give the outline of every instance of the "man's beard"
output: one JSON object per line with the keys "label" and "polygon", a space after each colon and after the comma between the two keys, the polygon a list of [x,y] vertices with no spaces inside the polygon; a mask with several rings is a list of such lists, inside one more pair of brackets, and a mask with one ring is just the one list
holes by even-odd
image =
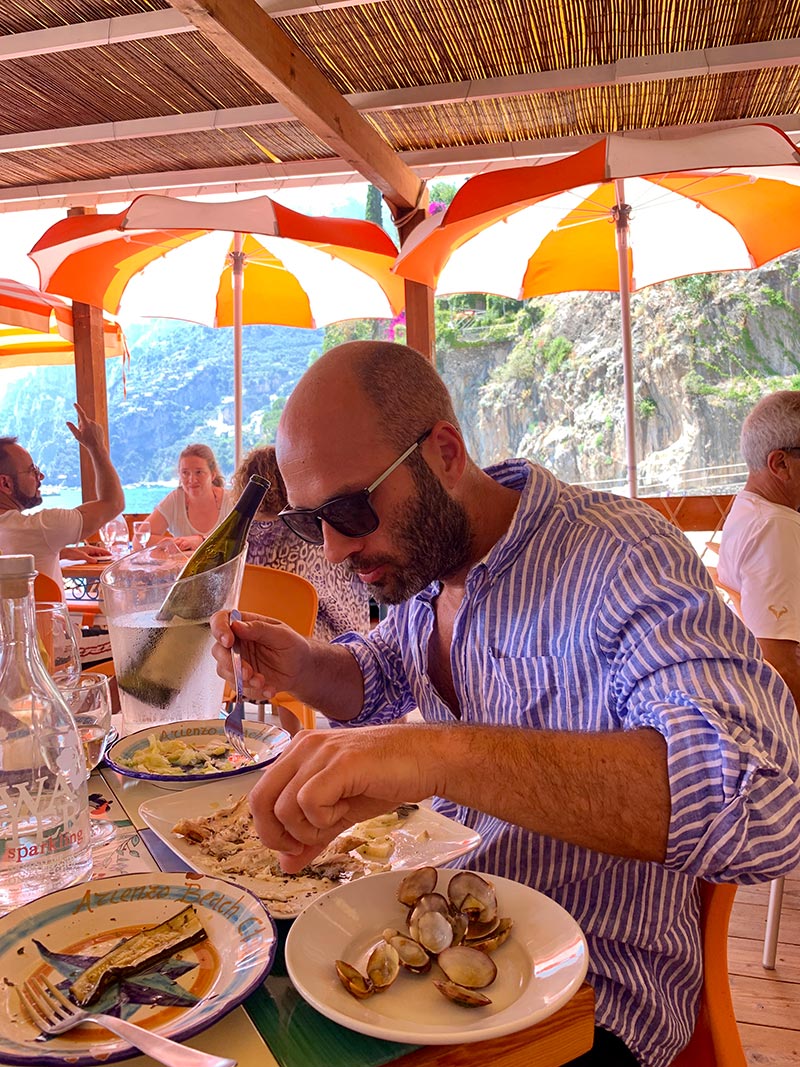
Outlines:
{"label": "man's beard", "polygon": [[387,532],[395,550],[391,557],[371,559],[367,556],[354,556],[346,560],[344,565],[350,573],[367,572],[385,563],[391,565],[391,571],[381,580],[381,584],[368,585],[371,595],[381,604],[399,604],[420,592],[434,581],[445,579],[465,566],[469,559],[472,533],[468,516],[463,506],[451,498],[422,458],[417,462],[409,463],[418,492],[403,516],[394,520]]}
{"label": "man's beard", "polygon": [[22,510],[25,510],[42,504],[42,496],[38,486],[36,492],[32,497],[22,493],[17,477],[12,475],[13,493],[12,495],[15,502]]}

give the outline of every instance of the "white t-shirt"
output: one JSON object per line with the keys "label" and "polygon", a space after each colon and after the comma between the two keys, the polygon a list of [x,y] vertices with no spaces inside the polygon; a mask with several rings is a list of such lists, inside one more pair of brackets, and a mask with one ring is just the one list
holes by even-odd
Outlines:
{"label": "white t-shirt", "polygon": [[[168,531],[175,537],[189,536],[198,534],[205,536],[202,532],[194,528],[188,517],[184,491],[182,487],[178,487],[167,495],[156,507],[166,521]],[[224,490],[221,500],[219,514],[215,526],[230,513],[235,502],[230,491]]]}
{"label": "white t-shirt", "polygon": [[717,572],[720,582],[740,593],[742,618],[757,638],[800,641],[800,513],[786,506],[770,502],[757,494],[744,490],[736,496],[723,528]]}
{"label": "white t-shirt", "polygon": [[63,583],[58,557],[60,549],[81,540],[83,528],[83,515],[76,509],[66,509],[52,508],[32,513],[10,510],[0,513],[0,551],[4,554],[30,554],[34,556],[36,570],[52,577],[63,591]]}

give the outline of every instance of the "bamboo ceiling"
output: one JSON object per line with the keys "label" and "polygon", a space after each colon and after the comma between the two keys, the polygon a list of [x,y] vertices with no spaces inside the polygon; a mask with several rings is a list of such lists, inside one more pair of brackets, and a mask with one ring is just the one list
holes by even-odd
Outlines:
{"label": "bamboo ceiling", "polygon": [[[290,5],[288,0],[261,0],[287,40],[361,113],[366,158],[375,156],[368,139],[377,135],[394,153],[415,153],[410,165],[469,157],[462,150],[481,149],[484,160],[503,147],[524,144],[533,156],[538,142],[628,131],[779,118],[786,131],[800,136],[800,0],[390,0],[367,0],[331,8],[322,0]],[[15,35],[26,35],[13,58],[0,53],[0,205],[17,206],[13,192],[60,190],[81,192],[80,184],[140,175],[230,173],[232,183],[249,179],[237,169],[263,165],[265,176],[339,159],[343,169],[358,167],[359,152],[349,155],[291,103],[305,88],[296,85],[288,97],[205,34],[184,22],[179,29],[82,47],[50,44],[59,28],[109,19],[184,20],[186,0],[0,0],[0,45],[15,46]],[[657,73],[622,80],[600,68],[644,57],[659,57]],[[163,128],[178,116],[215,112],[214,128]],[[526,91],[524,80],[550,72],[566,74],[564,88],[549,84]],[[700,50],[732,49],[735,55],[706,70]],[[102,123],[128,124],[149,120],[141,129],[108,135],[93,128]],[[10,137],[35,133],[43,138],[22,151]],[[242,108],[263,109],[239,122],[227,112]],[[447,91],[455,83],[469,83],[475,98],[464,99],[466,89]],[[681,62],[664,74],[664,58],[678,55]],[[246,5],[253,0],[217,0],[220,7]],[[787,43],[777,60],[770,50],[777,41]],[[741,51],[750,44],[763,62]]]}

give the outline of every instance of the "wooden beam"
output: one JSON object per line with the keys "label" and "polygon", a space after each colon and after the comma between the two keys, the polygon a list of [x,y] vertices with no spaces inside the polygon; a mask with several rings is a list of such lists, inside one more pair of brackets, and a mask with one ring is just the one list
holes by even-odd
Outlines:
{"label": "wooden beam", "polygon": [[[610,85],[663,80],[762,68],[800,65],[800,38],[786,41],[756,43],[709,50],[642,57],[605,65],[410,87],[398,89],[348,94],[342,98],[361,114],[421,107],[439,107],[481,100],[555,93]],[[0,136],[0,153],[36,150],[67,145],[177,135],[205,130],[282,123],[295,118],[289,107],[276,103],[174,115],[169,115],[35,131]],[[76,33],[90,26],[105,27],[132,19],[147,20],[158,16],[162,31],[145,34],[128,25],[113,40],[133,40],[180,31],[172,24],[177,18],[185,30],[196,29],[175,11],[133,16],[62,28],[75,41],[85,41],[76,47],[107,43],[114,30]],[[50,30],[0,37],[0,59],[18,56],[14,43],[18,38],[56,32]],[[46,44],[42,40],[40,54],[59,50],[55,39]],[[313,9],[337,6],[333,3],[322,2]],[[269,0],[276,9],[278,0]]]}
{"label": "wooden beam", "polygon": [[[0,187],[0,212],[127,202],[144,192],[190,197],[260,191],[275,192],[283,188],[359,182],[365,180],[352,165],[337,157],[279,164],[264,164],[117,175],[107,178]],[[525,163],[543,164],[576,152],[596,142],[602,133],[588,135],[463,146],[398,153],[400,159],[422,179],[429,181],[442,177],[462,177]],[[627,131],[623,136],[662,140],[754,123],[769,123],[783,130],[795,141],[800,140],[800,114],[755,116],[745,119],[684,126],[661,127]]]}
{"label": "wooden beam", "polygon": [[[435,335],[434,290],[426,285],[405,279],[405,290],[406,340],[408,345],[423,354],[435,365]],[[416,226],[422,222],[426,216],[426,211],[418,210],[406,218],[398,228],[401,246]]]}
{"label": "wooden beam", "polygon": [[[88,415],[102,426],[108,442],[109,432],[105,356],[105,346],[102,310],[86,304],[73,302],[72,311],[75,358],[76,398]],[[80,462],[82,498],[85,503],[97,498],[93,462],[85,449],[80,448]],[[76,207],[69,210],[68,215],[93,214],[95,209]]]}
{"label": "wooden beam", "polygon": [[306,126],[380,190],[388,200],[406,210],[417,208],[423,194],[424,184],[397,156],[388,144],[343,98],[309,59],[253,0],[170,0],[171,5],[182,13],[225,56],[286,107]]}

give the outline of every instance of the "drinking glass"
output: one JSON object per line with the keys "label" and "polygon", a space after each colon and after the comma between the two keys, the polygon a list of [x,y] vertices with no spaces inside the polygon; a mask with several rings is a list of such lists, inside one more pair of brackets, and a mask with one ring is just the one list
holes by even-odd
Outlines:
{"label": "drinking glass", "polygon": [[118,515],[102,526],[99,532],[102,540],[111,555],[118,558],[127,552],[129,536],[127,523],[122,515]]}
{"label": "drinking glass", "polygon": [[134,522],[133,526],[134,536],[134,549],[142,549],[146,548],[151,536],[151,527],[150,522],[146,520]]}
{"label": "drinking glass", "polygon": [[82,668],[78,641],[67,604],[63,602],[36,602],[36,623],[40,650],[49,673],[58,686],[72,684],[80,677]]}
{"label": "drinking glass", "polygon": [[[87,778],[102,759],[111,728],[112,703],[109,679],[106,675],[89,672],[81,673],[72,684],[59,685],[59,690],[75,719],[82,744],[87,771]],[[114,836],[115,830],[113,823],[105,819],[91,819],[91,842],[93,846],[105,843]]]}

